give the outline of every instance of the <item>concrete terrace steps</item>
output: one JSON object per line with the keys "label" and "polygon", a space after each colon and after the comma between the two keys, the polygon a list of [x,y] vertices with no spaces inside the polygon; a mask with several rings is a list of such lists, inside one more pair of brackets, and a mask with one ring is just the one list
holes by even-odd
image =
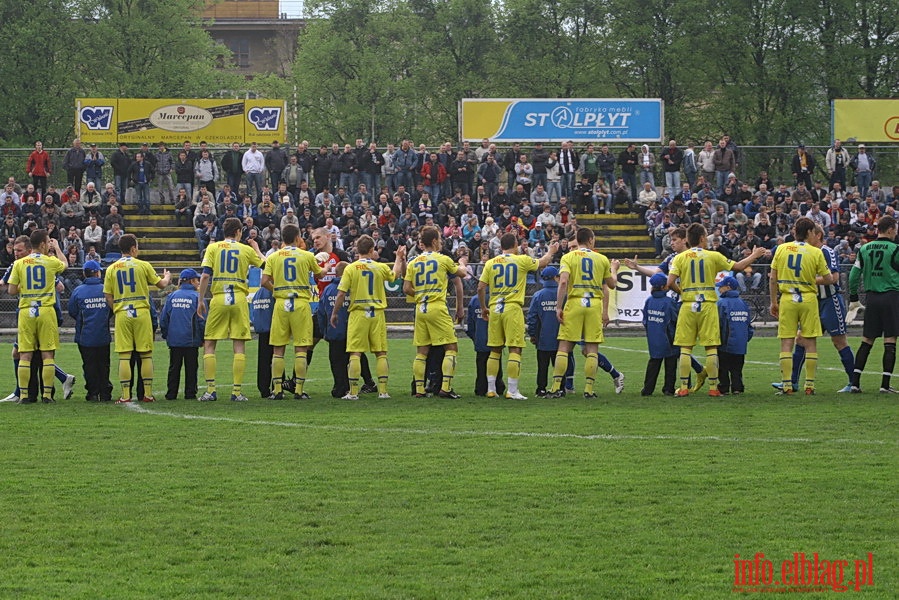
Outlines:
{"label": "concrete terrace steps", "polygon": [[596,247],[611,258],[627,258],[635,255],[646,256],[655,256],[656,252],[653,242],[648,236],[645,224],[636,214],[612,214],[588,215],[577,216],[579,224],[592,228],[596,236]]}

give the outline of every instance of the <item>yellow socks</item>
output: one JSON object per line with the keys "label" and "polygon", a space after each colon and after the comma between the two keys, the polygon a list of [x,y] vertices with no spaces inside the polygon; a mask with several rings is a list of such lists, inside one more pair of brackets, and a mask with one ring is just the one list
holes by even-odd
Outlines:
{"label": "yellow socks", "polygon": [[457,351],[447,350],[445,354],[442,364],[443,377],[441,390],[447,392],[452,391],[452,382],[456,367],[456,363]]}
{"label": "yellow socks", "polygon": [[413,365],[413,377],[415,385],[416,394],[421,394],[425,393],[425,385],[426,367],[427,355],[418,353],[416,353]]}
{"label": "yellow socks", "polygon": [[590,394],[594,393],[594,389],[595,379],[598,368],[598,353],[589,353],[586,355],[585,366],[585,393]]}
{"label": "yellow socks", "polygon": [[153,398],[152,388],[154,371],[151,353],[141,354],[141,365],[140,369],[141,371],[140,375],[144,385],[144,393],[145,397]]}
{"label": "yellow socks", "polygon": [[691,361],[690,350],[682,347],[679,359],[679,362],[680,390],[689,390],[689,381],[691,369]]}
{"label": "yellow socks", "polygon": [[27,398],[28,394],[28,389],[30,384],[31,368],[31,361],[21,360],[19,362],[17,371],[21,398]]}
{"label": "yellow socks", "polygon": [[[792,371],[792,352],[779,352],[779,360],[782,377],[781,383],[782,382],[784,392],[787,392],[792,389],[792,383],[791,379]],[[808,354],[805,359],[808,360]]]}
{"label": "yellow socks", "polygon": [[297,352],[295,356],[294,367],[295,389],[295,394],[299,395],[302,394],[307,374],[307,356],[306,352]]}
{"label": "yellow socks", "polygon": [[549,392],[556,392],[562,389],[563,387],[565,375],[568,367],[568,352],[557,352],[555,356],[555,361],[553,371],[553,380]]}
{"label": "yellow socks", "polygon": [[719,382],[719,362],[717,348],[707,350],[705,369],[707,373],[707,382],[708,380],[710,390],[717,390]]}
{"label": "yellow socks", "polygon": [[358,396],[360,387],[359,384],[359,379],[361,375],[361,357],[355,354],[350,356],[348,368],[348,376],[350,387],[350,395]]}
{"label": "yellow socks", "polygon": [[242,382],[245,371],[246,357],[244,353],[235,353],[233,359],[233,381],[232,394],[237,395],[241,395],[242,389]]}
{"label": "yellow socks", "polygon": [[285,370],[285,360],[283,356],[273,356],[272,361],[272,382],[274,394],[278,394],[283,392],[283,378]]}
{"label": "yellow socks", "polygon": [[383,354],[376,357],[377,364],[376,365],[376,371],[378,379],[378,383],[377,383],[379,394],[388,394],[388,383],[389,365],[387,355]]}
{"label": "yellow socks", "polygon": [[55,374],[55,364],[53,359],[45,360],[42,369],[42,377],[43,381],[42,392],[42,397],[48,399],[52,397],[53,385]]}
{"label": "yellow socks", "polygon": [[120,353],[119,358],[119,378],[122,391],[122,399],[126,400],[131,399],[131,380],[132,374],[130,360],[131,354],[130,353]]}
{"label": "yellow socks", "polygon": [[207,393],[214,393],[216,390],[216,385],[215,381],[216,377],[216,355],[214,354],[204,354],[203,358],[204,372],[207,388]]}
{"label": "yellow socks", "polygon": [[815,389],[815,383],[817,364],[818,356],[817,352],[813,353],[806,352],[805,362],[806,376],[805,388],[813,390]]}

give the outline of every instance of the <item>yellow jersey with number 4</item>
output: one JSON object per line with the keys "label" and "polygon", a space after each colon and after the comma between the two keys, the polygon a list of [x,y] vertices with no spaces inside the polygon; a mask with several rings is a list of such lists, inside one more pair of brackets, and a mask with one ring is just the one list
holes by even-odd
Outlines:
{"label": "yellow jersey with number 4", "polygon": [[718,252],[695,247],[676,255],[671,264],[670,273],[680,277],[681,298],[684,303],[694,302],[700,300],[706,302],[717,302],[718,298],[715,292],[715,278],[720,271],[728,271],[733,269],[734,262]]}
{"label": "yellow jersey with number 4", "polygon": [[827,265],[826,260],[821,250],[804,242],[790,242],[779,245],[776,250],[771,266],[777,272],[779,292],[788,294],[795,293],[805,294],[812,293],[817,294],[816,275],[827,275],[830,271]]}
{"label": "yellow jersey with number 4", "polygon": [[225,294],[229,289],[233,292],[239,292],[246,296],[248,292],[247,280],[250,266],[260,266],[263,261],[250,246],[231,240],[225,240],[210,244],[207,248],[202,263],[203,271],[212,275],[211,290],[213,295]]}
{"label": "yellow jersey with number 4", "polygon": [[15,261],[8,283],[19,286],[19,294],[18,305],[20,309],[26,309],[36,305],[44,307],[54,306],[56,302],[56,276],[66,269],[65,263],[56,257],[37,253],[33,253]]}

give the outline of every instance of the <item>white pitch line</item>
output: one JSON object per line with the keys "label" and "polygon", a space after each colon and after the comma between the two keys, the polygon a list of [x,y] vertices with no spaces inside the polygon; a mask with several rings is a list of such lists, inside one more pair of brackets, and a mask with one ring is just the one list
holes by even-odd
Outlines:
{"label": "white pitch line", "polygon": [[228,417],[188,414],[151,410],[135,403],[131,403],[124,405],[131,411],[142,414],[189,420],[230,423],[234,424],[291,428],[348,433],[400,434],[405,435],[471,437],[530,438],[592,440],[607,441],[659,441],[712,442],[742,444],[747,443],[786,444],[819,444],[885,446],[899,445],[899,441],[871,440],[862,440],[847,438],[817,439],[800,437],[737,437],[712,435],[702,436],[668,435],[584,434],[541,432],[532,432],[422,429],[411,428],[354,427],[264,420],[245,420]]}
{"label": "white pitch line", "polygon": [[[612,350],[636,353],[644,354],[648,354],[648,350],[644,350],[611,346],[604,344],[600,345],[600,351],[604,348]],[[764,366],[779,367],[779,363],[772,362],[754,361],[747,360],[744,364],[762,365]],[[824,370],[845,373],[845,370],[841,368],[828,367],[820,366],[820,360],[817,369],[818,371]],[[876,375],[881,375],[881,371],[864,371],[863,374]]]}

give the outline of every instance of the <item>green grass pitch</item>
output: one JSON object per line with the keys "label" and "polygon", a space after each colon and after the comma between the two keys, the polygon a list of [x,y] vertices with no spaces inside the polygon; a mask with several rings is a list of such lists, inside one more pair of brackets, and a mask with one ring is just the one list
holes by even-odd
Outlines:
{"label": "green grass pitch", "polygon": [[[753,339],[745,371],[748,393],[740,397],[710,398],[704,393],[683,399],[639,396],[646,360],[645,339],[609,338],[603,350],[627,377],[625,393],[615,396],[609,377],[600,372],[597,400],[573,396],[553,401],[534,398],[534,349],[526,349],[521,387],[527,402],[473,397],[474,357],[469,340],[461,339],[456,389],[462,400],[412,399],[408,394],[413,352],[410,339],[391,340],[391,400],[365,396],[357,403],[331,399],[326,347],[317,348],[307,387],[313,400],[262,401],[255,392],[255,341],[248,346],[247,404],[163,400],[134,409],[85,403],[80,380],[74,398],[51,405],[0,404],[0,598],[538,598],[732,598],[735,554],[748,559],[761,552],[774,563],[778,580],[781,562],[800,552],[830,560],[874,557],[874,585],[861,591],[864,598],[896,598],[899,561],[897,398],[878,394],[880,350],[871,355],[862,385],[869,393],[852,396],[833,393],[846,383],[834,348],[822,338],[818,396],[775,397],[768,383],[778,379],[776,339]],[[168,350],[159,342],[155,352],[156,397],[162,399]],[[82,379],[77,348],[64,343],[59,362]],[[227,398],[230,349],[219,348],[220,396]],[[12,389],[12,367],[7,361],[0,378],[2,396]]]}

